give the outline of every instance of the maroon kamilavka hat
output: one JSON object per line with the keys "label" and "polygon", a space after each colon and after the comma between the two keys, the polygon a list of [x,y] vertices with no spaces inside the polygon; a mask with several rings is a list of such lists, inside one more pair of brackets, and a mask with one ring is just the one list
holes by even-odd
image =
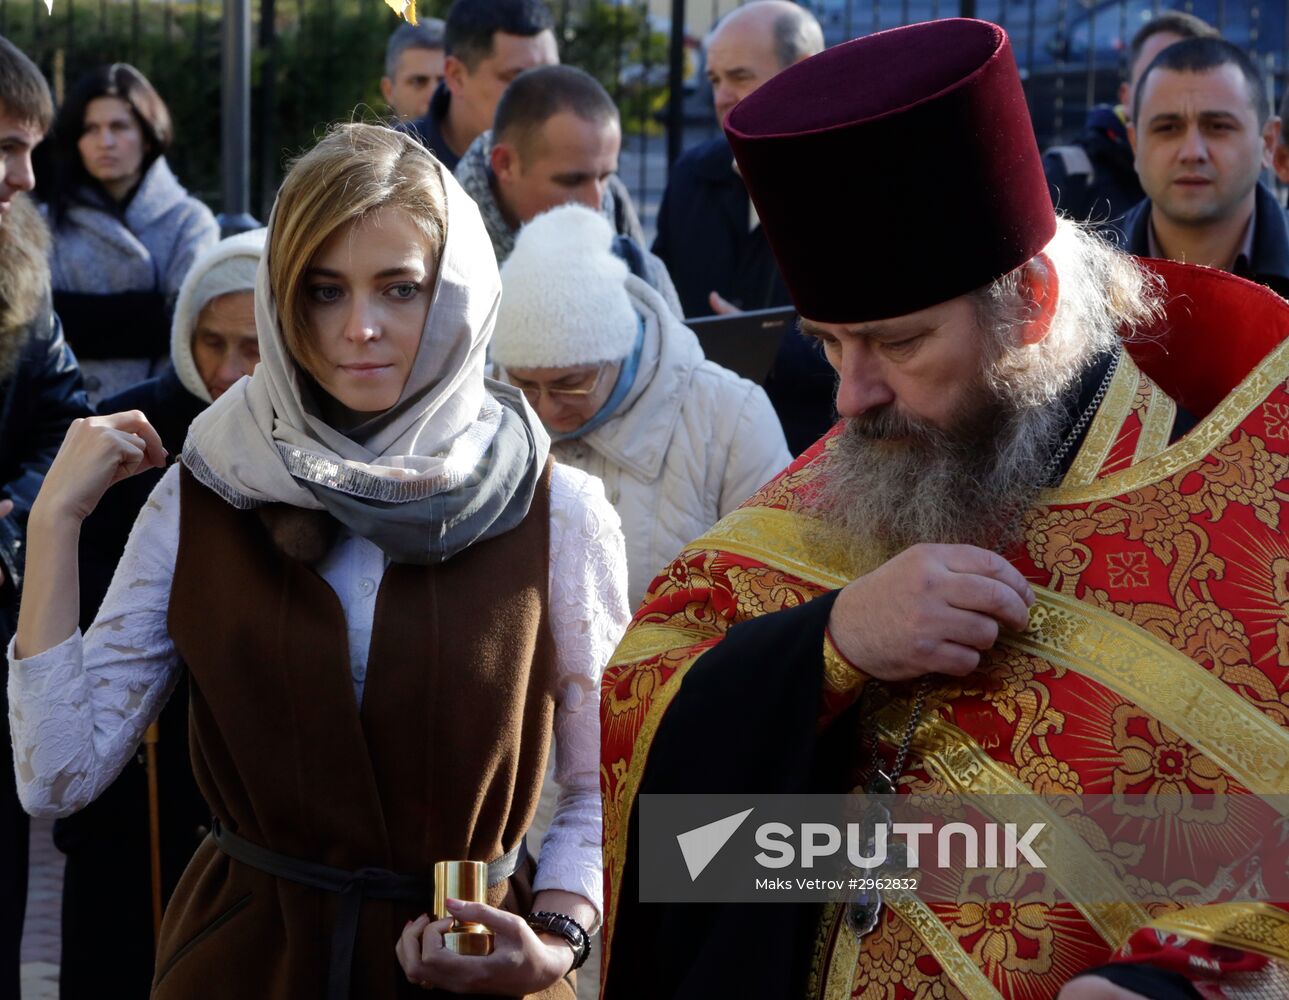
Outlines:
{"label": "maroon kamilavka hat", "polygon": [[725,131],[788,288],[801,315],[820,322],[853,323],[905,315],[972,291],[1022,265],[1045,247],[1055,233],[1056,221],[1021,84],[1006,32],[990,22],[967,19],[947,19],[890,30],[842,44],[784,70],[737,104],[725,121]]}

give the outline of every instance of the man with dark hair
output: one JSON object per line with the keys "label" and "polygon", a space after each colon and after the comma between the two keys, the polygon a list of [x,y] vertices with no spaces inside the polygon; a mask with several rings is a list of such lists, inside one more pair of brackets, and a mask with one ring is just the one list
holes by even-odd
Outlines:
{"label": "man with dark hair", "polygon": [[427,112],[410,125],[411,131],[452,171],[475,138],[491,126],[498,101],[509,83],[528,68],[558,64],[559,59],[552,15],[542,0],[455,0],[446,18],[444,79],[431,98]]}
{"label": "man with dark hair", "polygon": [[[791,300],[723,133],[686,151],[673,165],[659,210],[653,251],[666,265],[675,282],[685,315],[692,317],[789,305]],[[713,90],[716,118],[720,124],[735,104],[785,68],[823,50],[823,30],[809,10],[786,0],[756,0],[729,13],[714,27],[706,42],[706,71]],[[831,425],[835,417],[829,396],[833,375],[814,345],[796,336],[787,336],[764,387],[780,417],[792,454],[799,454]]]}
{"label": "man with dark hair", "polygon": [[508,258],[520,227],[542,212],[572,201],[603,212],[612,223],[632,270],[661,293],[678,316],[682,311],[665,264],[643,249],[643,237],[628,192],[616,173],[621,142],[619,113],[610,96],[594,78],[578,68],[549,65],[524,72],[506,90],[498,103],[493,130],[483,132],[471,145],[456,167],[456,176],[479,207],[500,265]]}
{"label": "man with dark hair", "polygon": [[444,21],[434,18],[421,18],[416,25],[402,24],[391,35],[387,43],[381,89],[385,101],[399,118],[420,118],[427,113],[431,96],[444,78],[445,54]]}
{"label": "man with dark hair", "polygon": [[1127,77],[1119,86],[1117,105],[1098,105],[1089,111],[1083,132],[1074,143],[1047,149],[1043,162],[1055,206],[1065,216],[1097,225],[1114,224],[1145,196],[1134,169],[1132,152],[1127,135],[1127,123],[1133,95],[1142,72],[1164,48],[1188,38],[1218,37],[1217,30],[1197,16],[1183,11],[1166,11],[1146,22],[1133,36],[1128,49]]}
{"label": "man with dark hair", "polygon": [[1282,296],[1289,296],[1289,226],[1275,195],[1258,181],[1262,170],[1271,166],[1279,122],[1272,116],[1268,93],[1259,66],[1237,46],[1216,37],[1182,41],[1161,51],[1142,74],[1135,94],[1129,135],[1135,154],[1136,169],[1147,196],[1121,223],[1122,245],[1131,253],[1215,267],[1266,285]]}
{"label": "man with dark hair", "polygon": [[[71,421],[90,412],[82,390],[79,370],[51,307],[48,261],[49,235],[28,194],[35,186],[30,154],[49,128],[54,114],[47,84],[35,65],[8,40],[0,36],[0,639],[7,645],[14,632],[24,566],[26,520],[39,487]],[[19,957],[26,900],[29,822],[17,798],[8,730],[0,740],[0,997],[19,997]],[[7,724],[8,698],[0,694]]]}

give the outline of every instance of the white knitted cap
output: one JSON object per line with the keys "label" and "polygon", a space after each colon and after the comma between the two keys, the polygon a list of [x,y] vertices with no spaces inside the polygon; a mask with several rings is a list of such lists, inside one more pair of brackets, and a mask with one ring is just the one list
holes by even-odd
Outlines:
{"label": "white knitted cap", "polygon": [[172,320],[171,343],[171,359],[182,384],[190,393],[207,402],[212,401],[209,392],[201,378],[192,355],[192,339],[197,318],[208,303],[223,294],[254,291],[258,265],[264,250],[266,229],[259,228],[223,239],[197,258],[191,266],[181,286]]}
{"label": "white knitted cap", "polygon": [[638,319],[624,285],[629,270],[627,264],[613,253],[614,230],[602,213],[573,204],[557,207],[534,218],[519,233],[512,252],[501,268],[502,296],[491,346],[491,358],[503,368],[560,368],[623,359],[630,353],[637,337]]}

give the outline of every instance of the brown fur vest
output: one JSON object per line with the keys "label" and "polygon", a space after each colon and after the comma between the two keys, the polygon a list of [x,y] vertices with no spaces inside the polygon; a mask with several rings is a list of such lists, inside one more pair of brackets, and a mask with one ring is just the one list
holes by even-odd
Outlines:
{"label": "brown fur vest", "polygon": [[[493,860],[518,844],[535,812],[549,747],[555,695],[555,657],[547,617],[550,466],[522,525],[436,566],[390,565],[379,583],[363,700],[358,705],[350,672],[345,618],[337,596],[306,562],[282,552],[255,511],[238,511],[182,471],[180,539],[169,611],[169,632],[191,675],[191,748],[197,782],[223,826],[272,851],[351,871],[368,866],[427,877],[437,859]],[[336,896],[259,872],[224,855],[208,840],[199,849],[177,889],[164,921],[152,994],[158,998],[244,997],[316,1000],[324,995]],[[430,904],[367,899],[361,908],[350,995],[370,999],[425,996],[406,981],[393,952],[404,922],[426,911]],[[489,902],[515,912],[528,912],[532,862],[491,891]],[[543,995],[571,998],[571,986],[562,980]]]}

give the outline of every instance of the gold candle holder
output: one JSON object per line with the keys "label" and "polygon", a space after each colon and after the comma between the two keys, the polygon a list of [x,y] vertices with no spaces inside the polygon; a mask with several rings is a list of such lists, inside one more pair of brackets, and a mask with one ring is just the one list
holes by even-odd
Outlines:
{"label": "gold candle holder", "polygon": [[[452,917],[446,906],[446,899],[453,898],[468,902],[485,903],[487,887],[487,866],[484,862],[462,861],[443,861],[435,864],[434,874],[435,884],[434,910],[436,920]],[[483,924],[456,919],[452,927],[444,936],[446,949],[456,954],[471,956],[486,956],[493,951],[494,933]]]}

